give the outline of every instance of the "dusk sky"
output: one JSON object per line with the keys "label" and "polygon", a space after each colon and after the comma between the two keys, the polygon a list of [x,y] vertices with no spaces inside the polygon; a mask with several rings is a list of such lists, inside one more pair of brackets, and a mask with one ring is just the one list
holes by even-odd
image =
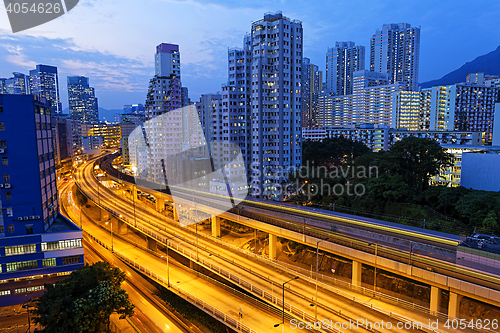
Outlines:
{"label": "dusk sky", "polygon": [[189,88],[190,98],[195,102],[202,93],[218,92],[227,79],[227,48],[241,47],[243,35],[250,31],[251,23],[262,18],[264,13],[281,10],[285,16],[302,21],[304,30],[304,54],[324,71],[326,50],[338,41],[352,41],[365,47],[369,62],[369,40],[373,33],[385,23],[409,23],[413,26],[421,26],[420,82],[436,79],[481,55],[494,50],[500,45],[500,1],[488,0],[465,1],[461,0],[421,0],[417,1],[367,0],[303,1],[290,0],[274,1],[256,0],[252,1],[228,0],[217,1],[175,0],[80,0],[79,4],[67,14],[46,24],[16,34],[12,34],[4,6],[0,10],[0,77],[11,77],[12,72],[27,73],[40,63],[58,67],[63,108],[68,107],[66,75],[88,76],[99,100],[99,106],[108,109],[122,109],[124,104],[144,103],[149,80],[154,75],[154,58],[155,46],[163,42],[179,44],[181,55],[181,78],[183,85]]}

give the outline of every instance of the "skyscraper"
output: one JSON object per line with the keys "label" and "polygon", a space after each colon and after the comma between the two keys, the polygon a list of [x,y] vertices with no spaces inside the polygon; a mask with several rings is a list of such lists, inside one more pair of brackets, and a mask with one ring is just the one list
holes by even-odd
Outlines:
{"label": "skyscraper", "polygon": [[315,122],[314,118],[313,107],[312,100],[313,102],[313,94],[318,91],[322,91],[322,73],[316,65],[310,63],[310,58],[303,58],[302,66],[301,97],[302,125],[303,127],[314,126]]}
{"label": "skyscraper", "polygon": [[416,88],[418,83],[419,67],[420,37],[420,27],[411,27],[411,25],[406,23],[400,23],[398,24],[384,24],[381,30],[377,30],[371,39],[370,45],[371,49],[370,54],[370,71],[387,74],[389,82],[392,84],[398,82],[402,83],[410,89]]}
{"label": "skyscraper", "polygon": [[364,70],[365,66],[365,46],[355,46],[355,42],[337,42],[335,47],[327,49],[326,62],[327,90],[333,92],[337,95],[348,95],[352,94],[353,86],[353,73],[357,71]]}
{"label": "skyscraper", "polygon": [[181,99],[180,63],[179,45],[162,43],[156,47],[155,60],[155,75],[150,81],[145,105],[146,109],[146,119],[150,119],[181,107],[182,106]]}
{"label": "skyscraper", "polygon": [[[54,156],[54,143],[51,122],[51,105],[45,98],[31,95],[5,95],[0,95],[0,151],[2,179],[0,189],[0,197],[3,213],[0,217],[0,280],[8,283],[2,284],[0,302],[0,306],[18,304],[34,296],[43,293],[45,283],[54,283],[63,276],[83,265],[82,231],[59,214],[59,207]],[[27,286],[29,279],[31,284]]]}
{"label": "skyscraper", "polygon": [[252,197],[265,197],[281,200],[281,184],[287,172],[292,168],[299,168],[301,164],[301,96],[300,92],[303,43],[302,22],[284,17],[281,12],[265,14],[263,19],[253,22],[251,33],[251,64],[250,75],[252,132],[251,137],[252,161],[251,175],[252,181]]}
{"label": "skyscraper", "polygon": [[45,98],[51,102],[52,107],[52,111],[54,114],[58,114],[62,113],[62,105],[60,101],[58,78],[58,74],[57,67],[45,65],[37,65],[35,70],[30,70],[30,77],[31,93]]}
{"label": "skyscraper", "polygon": [[98,110],[98,101],[95,95],[95,89],[89,86],[89,78],[81,76],[69,76],[67,79],[69,106],[69,111],[71,118],[80,120],[83,123],[96,123],[99,121]]}
{"label": "skyscraper", "polygon": [[180,79],[181,75],[180,70],[180,58],[179,45],[165,43],[161,43],[156,47],[155,62],[155,76],[166,77],[174,75]]}

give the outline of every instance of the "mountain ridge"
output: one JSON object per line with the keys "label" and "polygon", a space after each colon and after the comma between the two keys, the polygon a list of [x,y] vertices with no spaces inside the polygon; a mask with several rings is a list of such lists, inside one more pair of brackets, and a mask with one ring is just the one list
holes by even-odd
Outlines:
{"label": "mountain ridge", "polygon": [[440,85],[451,85],[457,83],[466,82],[466,76],[471,73],[484,73],[488,75],[500,75],[500,45],[497,49],[486,54],[476,57],[473,61],[467,62],[459,68],[445,75],[439,79],[428,81],[421,84],[421,88],[428,88]]}

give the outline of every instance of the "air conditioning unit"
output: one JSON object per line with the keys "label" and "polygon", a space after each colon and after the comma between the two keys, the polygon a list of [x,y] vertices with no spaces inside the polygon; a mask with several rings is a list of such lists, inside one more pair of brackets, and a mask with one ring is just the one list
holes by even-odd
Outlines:
{"label": "air conditioning unit", "polygon": [[38,215],[34,217],[37,219],[41,219],[42,218]]}
{"label": "air conditioning unit", "polygon": [[29,219],[32,220],[36,219],[36,216],[30,216]]}
{"label": "air conditioning unit", "polygon": [[4,183],[4,188],[9,189],[11,188],[11,184],[10,183],[6,183],[5,185]]}

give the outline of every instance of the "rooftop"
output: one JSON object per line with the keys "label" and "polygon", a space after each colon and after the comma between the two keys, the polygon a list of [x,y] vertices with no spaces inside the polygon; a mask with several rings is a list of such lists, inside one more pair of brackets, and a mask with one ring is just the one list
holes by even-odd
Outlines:
{"label": "rooftop", "polygon": [[59,214],[55,220],[45,233],[54,233],[70,231],[76,231],[80,230],[76,225],[63,216]]}

